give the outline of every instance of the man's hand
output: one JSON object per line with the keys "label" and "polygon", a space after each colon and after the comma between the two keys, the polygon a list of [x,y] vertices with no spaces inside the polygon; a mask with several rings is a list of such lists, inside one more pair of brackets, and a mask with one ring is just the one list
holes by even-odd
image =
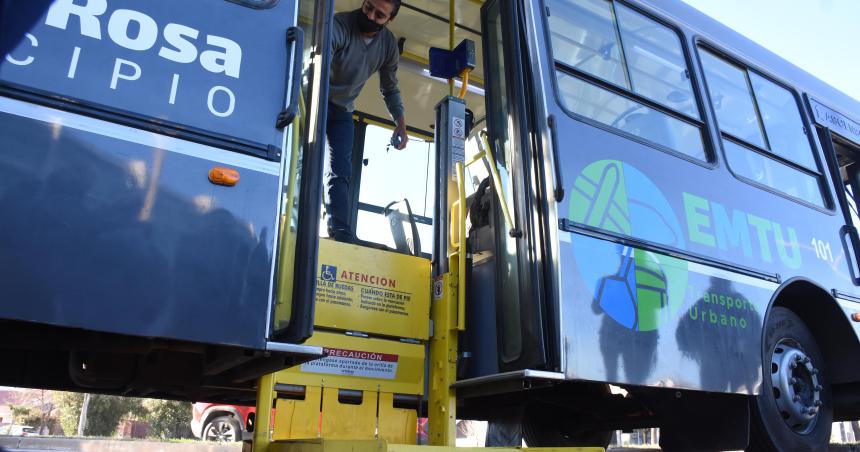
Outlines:
{"label": "man's hand", "polygon": [[396,120],[396,127],[394,131],[393,136],[397,136],[399,139],[399,144],[397,147],[398,150],[403,150],[407,146],[409,138],[406,129],[405,121],[404,117],[401,117]]}

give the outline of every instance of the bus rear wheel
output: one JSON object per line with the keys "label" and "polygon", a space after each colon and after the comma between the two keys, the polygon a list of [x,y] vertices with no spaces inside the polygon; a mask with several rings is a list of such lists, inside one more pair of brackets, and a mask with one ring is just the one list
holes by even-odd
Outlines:
{"label": "bus rear wheel", "polygon": [[771,312],[765,328],[764,342],[763,383],[760,393],[751,405],[751,434],[749,451],[759,452],[768,451],[817,451],[826,450],[830,435],[833,416],[832,400],[829,382],[823,368],[824,362],[823,357],[812,334],[801,318],[787,308],[775,307]]}

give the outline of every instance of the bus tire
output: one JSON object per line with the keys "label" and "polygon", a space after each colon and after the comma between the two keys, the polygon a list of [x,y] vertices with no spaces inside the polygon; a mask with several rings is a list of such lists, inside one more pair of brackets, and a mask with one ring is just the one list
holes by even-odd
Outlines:
{"label": "bus tire", "polygon": [[522,422],[523,438],[528,447],[596,447],[607,448],[612,438],[614,431],[610,430],[591,430],[576,432],[569,432],[564,430],[559,422],[560,418],[549,410],[542,407],[535,407],[527,409]]}
{"label": "bus tire", "polygon": [[829,441],[833,416],[832,396],[822,354],[811,332],[805,324],[794,312],[782,307],[774,307],[770,313],[765,328],[763,348],[763,383],[760,393],[751,403],[750,451],[760,452],[787,451],[825,451]]}

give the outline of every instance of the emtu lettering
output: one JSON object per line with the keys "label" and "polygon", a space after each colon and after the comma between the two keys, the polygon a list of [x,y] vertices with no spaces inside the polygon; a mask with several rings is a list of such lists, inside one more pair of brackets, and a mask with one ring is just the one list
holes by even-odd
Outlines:
{"label": "emtu lettering", "polygon": [[796,230],[789,226],[784,227],[780,223],[736,209],[729,210],[721,204],[684,192],[683,197],[688,230],[688,236],[691,242],[725,251],[731,249],[739,249],[745,257],[750,258],[755,254],[762,261],[768,263],[773,262],[773,249],[775,249],[780,262],[790,268],[796,269],[801,267],[802,261]]}

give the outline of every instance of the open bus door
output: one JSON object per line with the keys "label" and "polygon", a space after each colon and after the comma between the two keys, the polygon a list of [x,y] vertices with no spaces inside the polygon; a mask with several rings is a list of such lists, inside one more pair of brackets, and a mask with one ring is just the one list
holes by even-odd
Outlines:
{"label": "open bus door", "polygon": [[5,299],[0,315],[0,354],[19,366],[3,366],[2,384],[213,400],[250,400],[255,377],[322,354],[320,348],[295,345],[311,335],[322,147],[328,83],[328,60],[320,49],[329,45],[333,2],[254,0],[171,1],[89,0],[0,1],[0,169],[4,174],[0,200],[5,219],[0,236],[0,287]]}
{"label": "open bus door", "polygon": [[[810,244],[817,255],[825,259],[845,259],[848,265],[849,275],[854,286],[860,286],[860,235],[857,230],[860,225],[860,214],[857,209],[860,204],[860,124],[840,113],[807,96],[807,100],[820,144],[823,148],[834,185],[838,202],[845,223],[840,231],[841,249],[830,249],[830,244],[817,241]],[[851,384],[834,384],[833,388],[834,398],[834,420],[852,420],[860,416],[860,411],[853,393],[856,388]],[[839,301],[848,309],[853,309],[853,302],[857,301],[856,297],[833,288],[833,296],[849,301]],[[835,352],[841,354],[837,359],[843,362],[849,362],[847,347],[835,347]],[[845,377],[841,373],[833,376],[836,381]]]}
{"label": "open bus door", "polygon": [[860,152],[860,124],[812,99],[807,97],[812,116],[815,121],[818,138],[825,152],[839,203],[844,219],[844,226],[840,232],[842,245],[842,254],[837,250],[831,250],[830,245],[822,242],[812,243],[816,254],[827,260],[834,260],[834,255],[843,254],[848,262],[853,284],[860,285],[860,237],[857,229],[860,225],[860,216],[858,216],[858,201],[860,201]]}
{"label": "open bus door", "polygon": [[500,272],[496,284],[499,371],[530,369],[557,370],[558,359],[557,336],[553,329],[553,313],[546,288],[550,287],[545,266],[550,263],[545,252],[546,195],[540,182],[543,177],[533,130],[540,130],[539,125],[533,124],[533,108],[528,100],[533,98],[526,65],[528,58],[523,6],[517,2],[496,0],[486,2],[481,10],[486,89],[488,144],[501,177],[503,194],[510,209],[512,225],[497,217],[497,222],[504,227],[496,228],[495,265]]}

